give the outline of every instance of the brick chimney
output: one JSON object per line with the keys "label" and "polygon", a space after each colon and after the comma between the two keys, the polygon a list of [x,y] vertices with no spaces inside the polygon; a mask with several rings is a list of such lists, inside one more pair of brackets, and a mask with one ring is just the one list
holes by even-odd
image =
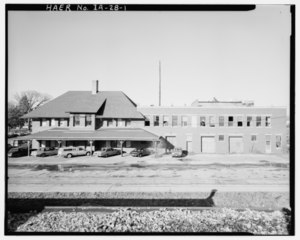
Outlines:
{"label": "brick chimney", "polygon": [[97,94],[98,92],[98,80],[93,80],[92,83],[92,94]]}

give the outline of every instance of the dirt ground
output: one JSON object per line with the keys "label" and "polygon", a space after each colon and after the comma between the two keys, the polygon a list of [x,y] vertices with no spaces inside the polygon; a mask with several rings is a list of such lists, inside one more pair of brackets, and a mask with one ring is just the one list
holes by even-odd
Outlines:
{"label": "dirt ground", "polygon": [[118,156],[108,158],[90,157],[78,157],[69,159],[56,157],[39,158],[35,157],[8,158],[8,192],[66,192],[81,191],[90,192],[97,191],[108,192],[112,191],[123,192],[136,192],[140,191],[147,192],[159,191],[170,192],[177,192],[210,191],[213,187],[221,191],[274,191],[289,192],[289,159],[287,155],[208,155],[199,154],[180,159],[175,159],[168,155],[156,158],[152,155],[141,158],[136,158],[126,155],[124,157]]}

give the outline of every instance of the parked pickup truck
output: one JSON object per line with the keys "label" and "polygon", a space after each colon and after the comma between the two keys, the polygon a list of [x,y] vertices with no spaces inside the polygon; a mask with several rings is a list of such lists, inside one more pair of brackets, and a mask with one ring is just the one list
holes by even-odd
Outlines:
{"label": "parked pickup truck", "polygon": [[58,156],[63,157],[71,158],[75,156],[82,156],[86,155],[88,156],[92,153],[88,150],[86,150],[82,147],[66,147],[62,148],[59,148],[58,152]]}

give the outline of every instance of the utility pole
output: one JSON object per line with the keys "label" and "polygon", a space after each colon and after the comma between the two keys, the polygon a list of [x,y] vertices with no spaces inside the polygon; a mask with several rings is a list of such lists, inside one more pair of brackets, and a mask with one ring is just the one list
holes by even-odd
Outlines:
{"label": "utility pole", "polygon": [[161,61],[159,61],[159,106],[161,106]]}

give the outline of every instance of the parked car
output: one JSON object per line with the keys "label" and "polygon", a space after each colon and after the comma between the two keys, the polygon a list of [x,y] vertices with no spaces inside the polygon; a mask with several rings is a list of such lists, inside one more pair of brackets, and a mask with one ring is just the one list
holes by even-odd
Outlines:
{"label": "parked car", "polygon": [[59,148],[58,152],[58,156],[70,158],[76,156],[82,156],[87,155],[88,157],[91,153],[90,151],[86,150],[82,147],[65,147],[63,148]]}
{"label": "parked car", "polygon": [[121,150],[116,149],[112,148],[102,148],[101,151],[97,151],[93,154],[96,156],[101,157],[106,157],[110,156],[119,155],[121,154]]}
{"label": "parked car", "polygon": [[130,155],[134,157],[139,157],[146,156],[151,154],[150,150],[146,148],[142,148],[140,149],[134,149],[134,150],[130,152]]}
{"label": "parked car", "polygon": [[184,157],[188,155],[188,151],[187,150],[183,150],[180,148],[176,148],[173,150],[172,157]]}
{"label": "parked car", "polygon": [[12,145],[8,143],[7,146],[7,152],[14,147]]}
{"label": "parked car", "polygon": [[16,157],[27,156],[28,154],[28,148],[12,147],[14,148],[11,148],[8,152],[8,157]]}
{"label": "parked car", "polygon": [[58,153],[58,149],[54,147],[42,147],[38,149],[36,153],[36,156],[39,157],[43,157],[57,155]]}

